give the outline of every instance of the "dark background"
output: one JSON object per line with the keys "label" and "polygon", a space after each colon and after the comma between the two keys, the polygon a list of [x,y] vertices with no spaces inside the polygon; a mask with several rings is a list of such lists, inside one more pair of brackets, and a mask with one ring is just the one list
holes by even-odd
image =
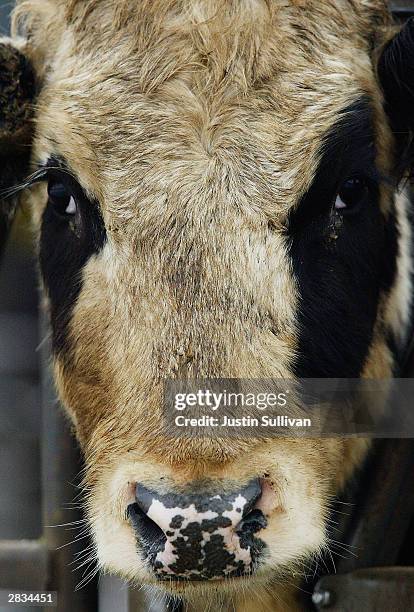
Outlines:
{"label": "dark background", "polygon": [[[39,378],[39,353],[35,350],[39,344],[37,306],[37,285],[28,210],[20,210],[6,249],[6,253],[0,264],[0,492],[0,539],[38,538],[41,531],[40,498],[40,452],[39,439],[41,419],[41,408]],[[8,16],[12,5],[10,1],[0,0],[0,35],[8,35]]]}
{"label": "dark background", "polygon": [[12,4],[10,1],[0,0],[0,31],[2,35],[3,35],[8,32],[8,16],[10,12]]}

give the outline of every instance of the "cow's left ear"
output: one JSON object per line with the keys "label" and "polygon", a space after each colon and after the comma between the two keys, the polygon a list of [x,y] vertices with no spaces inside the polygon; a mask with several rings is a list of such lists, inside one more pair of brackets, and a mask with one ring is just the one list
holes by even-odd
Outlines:
{"label": "cow's left ear", "polygon": [[396,170],[400,176],[407,172],[412,173],[414,169],[414,18],[410,18],[398,33],[384,47],[378,60],[378,76],[384,94],[385,104],[385,109],[389,117],[391,126],[396,139],[397,151]]}
{"label": "cow's left ear", "polygon": [[33,134],[33,125],[34,103],[36,88],[33,70],[23,51],[9,39],[0,39],[0,251],[4,244],[9,226],[13,217],[16,204],[16,198],[9,195],[13,189],[29,172],[30,153]]}

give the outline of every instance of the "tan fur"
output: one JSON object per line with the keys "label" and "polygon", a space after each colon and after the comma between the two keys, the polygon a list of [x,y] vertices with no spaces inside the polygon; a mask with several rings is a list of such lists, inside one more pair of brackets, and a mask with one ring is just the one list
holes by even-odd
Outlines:
{"label": "tan fur", "polygon": [[[373,50],[387,35],[389,20],[384,1],[376,0],[276,1],[256,0],[88,0],[31,0],[18,3],[14,27],[28,34],[27,51],[35,63],[43,85],[38,104],[34,161],[45,161],[52,152],[65,156],[84,187],[100,201],[109,238],[103,252],[89,261],[83,273],[83,287],[71,321],[71,340],[75,350],[68,365],[57,359],[55,368],[58,390],[72,418],[87,461],[88,510],[101,567],[135,581],[152,581],[136,551],[134,535],[124,516],[129,482],[159,483],[162,476],[178,484],[205,476],[242,481],[268,473],[280,498],[280,511],[271,517],[263,538],[269,546],[272,568],[244,584],[246,597],[239,610],[275,609],[277,599],[285,596],[286,585],[296,581],[303,562],[325,546],[325,520],[331,499],[364,457],[368,443],[362,440],[273,440],[263,444],[251,439],[218,441],[166,439],[160,432],[162,380],[184,376],[272,378],[289,376],[296,351],[297,288],[288,263],[286,240],[281,231],[289,213],[309,187],[316,169],[321,141],[342,110],[365,92],[375,101],[380,167],[386,172],[391,144],[372,61]],[[406,319],[408,257],[400,252],[400,279],[391,296],[383,296],[375,338],[363,375],[390,375],[393,362],[384,342],[385,331]],[[211,585],[178,587],[199,610],[206,597],[217,597]],[[32,206],[36,226],[45,205],[45,187],[33,189]],[[230,582],[219,595],[237,600],[239,586]],[[399,203],[400,224],[406,225],[406,203]],[[296,610],[292,599],[282,610]],[[255,592],[264,598],[257,608]]]}

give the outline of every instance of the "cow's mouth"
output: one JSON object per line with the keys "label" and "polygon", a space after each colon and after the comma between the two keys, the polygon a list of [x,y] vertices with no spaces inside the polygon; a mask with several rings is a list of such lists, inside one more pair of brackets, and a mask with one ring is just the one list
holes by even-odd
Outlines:
{"label": "cow's mouth", "polygon": [[215,580],[251,575],[257,570],[266,546],[257,534],[267,526],[267,520],[261,509],[255,507],[262,494],[260,481],[256,478],[242,488],[230,493],[206,492],[205,487],[198,486],[190,492],[160,494],[141,485],[136,485],[135,502],[130,504],[127,509],[128,518],[136,534],[139,551],[157,579],[161,581],[176,581],[181,582]]}

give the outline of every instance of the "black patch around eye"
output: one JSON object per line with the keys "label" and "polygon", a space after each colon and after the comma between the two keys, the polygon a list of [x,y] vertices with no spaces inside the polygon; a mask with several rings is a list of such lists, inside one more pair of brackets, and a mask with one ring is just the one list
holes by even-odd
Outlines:
{"label": "black patch around eye", "polygon": [[106,231],[98,202],[88,199],[79,184],[66,172],[60,173],[58,169],[56,176],[65,184],[67,191],[75,195],[78,209],[75,229],[72,224],[76,221],[70,221],[63,216],[57,216],[54,207],[55,203],[49,200],[42,217],[39,255],[41,272],[50,302],[50,312],[52,329],[53,349],[55,353],[63,353],[67,345],[67,330],[71,315],[82,285],[82,271],[89,258],[100,251],[106,242]]}
{"label": "black patch around eye", "polygon": [[326,219],[326,215],[331,210],[336,194],[346,180],[355,176],[363,177],[374,187],[379,176],[375,164],[376,150],[371,108],[368,99],[362,98],[343,111],[337,123],[326,136],[322,144],[319,165],[312,185],[288,220],[288,233],[294,235],[297,230],[302,231],[304,226],[314,222],[320,216]]}
{"label": "black patch around eye", "polygon": [[298,357],[294,368],[298,377],[359,377],[370,347],[380,294],[390,289],[395,275],[398,244],[398,227],[393,213],[385,218],[379,207],[379,188],[373,180],[368,196],[356,214],[344,215],[333,209],[333,200],[342,181],[352,174],[375,176],[375,153],[371,113],[367,100],[361,100],[348,109],[325,140],[319,165],[313,184],[291,217],[288,232],[291,260],[300,295]]}

